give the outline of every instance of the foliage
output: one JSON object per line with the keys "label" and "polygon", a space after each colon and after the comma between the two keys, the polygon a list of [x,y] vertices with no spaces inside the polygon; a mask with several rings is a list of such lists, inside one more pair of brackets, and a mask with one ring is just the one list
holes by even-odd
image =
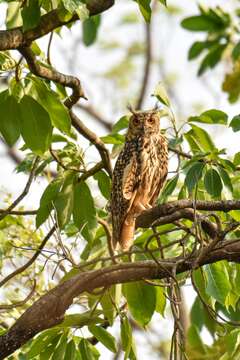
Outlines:
{"label": "foliage", "polygon": [[[159,214],[159,221],[147,228],[138,228],[130,258],[132,263],[149,264],[152,259],[162,270],[162,258],[187,261],[198,254],[191,271],[179,274],[166,270],[165,279],[142,279],[121,284],[117,281],[75,298],[70,314],[66,314],[64,320],[53,327],[42,331],[17,350],[14,359],[71,359],[100,359],[100,351],[96,344],[100,343],[113,354],[123,351],[125,359],[137,359],[140,353],[134,339],[136,330],[151,331],[156,317],[160,325],[164,317],[168,319],[170,308],[176,327],[172,339],[158,349],[160,356],[168,357],[172,347],[176,346],[176,332],[181,332],[177,315],[181,301],[181,288],[191,280],[196,296],[190,311],[190,325],[185,334],[186,344],[180,343],[182,354],[190,359],[239,359],[240,333],[238,328],[240,299],[240,268],[238,263],[225,260],[206,264],[200,263],[205,250],[224,242],[238,240],[240,214],[238,208],[204,212],[196,207],[196,201],[206,201],[210,204],[226,200],[238,200],[240,153],[229,154],[227,150],[218,146],[214,134],[214,130],[240,132],[240,118],[237,113],[231,120],[225,110],[212,108],[188,115],[188,119],[179,119],[172,111],[172,96],[162,81],[151,92],[162,107],[160,114],[168,117],[169,150],[174,157],[173,168],[158,199],[159,204],[183,199],[192,201],[192,212],[176,219],[165,219],[174,213]],[[28,175],[28,186],[15,203],[11,195],[6,194],[0,214],[0,269],[4,279],[0,283],[3,315],[0,324],[3,335],[23,312],[41,296],[59,284],[87,271],[111,268],[113,260],[109,245],[109,219],[108,202],[110,198],[111,176],[108,153],[112,159],[118,155],[123,145],[130,114],[125,114],[112,124],[105,122],[89,108],[89,114],[108,129],[107,134],[99,138],[94,128],[89,130],[87,121],[74,118],[74,96],[78,93],[77,101],[83,96],[81,86],[76,78],[63,75],[52,66],[49,51],[45,52],[36,41],[32,41],[18,48],[21,58],[8,49],[0,52],[0,72],[7,80],[1,85],[0,100],[0,129],[1,137],[9,149],[20,152],[24,157],[15,170]],[[121,62],[109,67],[102,75],[102,82],[111,81],[112,85],[125,90],[134,70],[134,59],[145,59],[147,44],[129,43],[127,49],[106,40],[100,43],[98,36],[102,26],[102,17],[111,15],[98,13],[91,14],[91,1],[64,0],[50,1],[29,0],[24,2],[6,1],[7,9],[5,24],[8,30],[22,25],[23,36],[30,36],[34,29],[41,27],[43,17],[56,10],[61,25],[51,30],[60,36],[64,26],[71,27],[80,20],[82,25],[82,42],[86,47],[97,46],[107,55],[119,48],[126,54]],[[208,77],[208,71],[225,62],[232,71],[226,73],[221,88],[228,93],[229,103],[237,102],[240,94],[240,47],[238,19],[239,11],[238,7],[230,13],[221,7],[209,8],[199,5],[199,14],[182,19],[181,26],[190,32],[204,32],[204,40],[194,42],[188,53],[189,60],[201,59],[198,75]],[[156,5],[152,0],[135,0],[136,12],[121,16],[119,26],[130,27],[132,32],[140,24],[149,27],[156,12],[166,12],[168,17],[172,16],[165,0],[159,0]],[[40,202],[29,210],[19,203],[31,190],[31,183],[37,178],[40,182],[44,178],[47,184],[40,197]],[[127,255],[120,253],[118,260],[122,265],[129,261]],[[204,331],[208,331],[212,345],[205,343]],[[93,165],[91,152],[93,148],[98,151]],[[214,237],[205,226],[210,224],[215,231]],[[6,276],[20,268],[18,272],[8,280]],[[51,228],[56,236],[45,237]],[[131,100],[138,103],[138,90]],[[82,136],[89,140],[86,147],[82,141]],[[69,88],[74,92],[70,95],[65,88]],[[139,17],[138,7],[143,17]]]}

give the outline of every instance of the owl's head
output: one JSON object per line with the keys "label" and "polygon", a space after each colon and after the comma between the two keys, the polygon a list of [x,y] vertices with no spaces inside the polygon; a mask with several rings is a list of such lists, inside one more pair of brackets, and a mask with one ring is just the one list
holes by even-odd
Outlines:
{"label": "owl's head", "polygon": [[130,110],[132,114],[130,118],[128,131],[127,135],[127,139],[130,140],[135,137],[139,135],[150,136],[154,134],[158,134],[160,130],[160,126],[161,110],[157,109],[150,110],[146,111],[136,111],[129,107],[129,111]]}

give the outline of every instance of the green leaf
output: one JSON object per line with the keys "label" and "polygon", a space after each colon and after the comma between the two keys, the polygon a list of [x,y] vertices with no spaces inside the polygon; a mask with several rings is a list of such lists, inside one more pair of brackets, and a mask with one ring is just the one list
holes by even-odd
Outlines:
{"label": "green leaf", "polygon": [[62,360],[66,359],[65,354],[67,343],[67,334],[63,334],[60,339],[58,346],[55,349],[51,358],[51,360]]}
{"label": "green leaf", "polygon": [[225,301],[228,295],[228,294],[231,290],[231,286],[227,270],[225,263],[222,261],[215,263],[212,264],[204,266],[204,270],[207,276],[207,283],[206,292],[220,303],[225,306]]}
{"label": "green leaf", "polygon": [[[235,352],[238,348],[239,350],[240,340],[240,333],[239,329],[235,329],[228,334],[227,335],[225,339],[226,343],[227,351],[229,356],[233,356]],[[232,357],[233,360],[236,357]]]}
{"label": "green leaf", "polygon": [[192,129],[190,132],[200,148],[201,148],[203,152],[209,152],[216,150],[215,146],[211,138],[207,132],[203,129],[195,125],[191,125]]}
{"label": "green leaf", "polygon": [[203,15],[196,15],[198,16],[193,16],[186,18],[181,22],[181,26],[185,29],[192,31],[205,31],[209,32],[216,31],[222,28],[219,23],[218,23],[214,21],[210,17]]}
{"label": "green leaf", "polygon": [[188,331],[187,338],[187,340],[190,346],[197,350],[197,351],[202,353],[206,353],[206,348],[201,339],[201,337],[197,327],[193,325],[191,325]]}
{"label": "green leaf", "polygon": [[104,143],[109,144],[122,145],[124,143],[125,139],[126,138],[122,135],[117,133],[113,133],[115,134],[112,134],[101,137],[101,139]]}
{"label": "green leaf", "polygon": [[[101,323],[103,320],[99,317],[102,313],[102,310],[98,310],[94,311],[94,315],[91,310],[85,312],[81,313],[65,315],[64,320],[64,321],[59,324],[57,328],[68,328],[66,327],[81,328],[92,324]],[[61,281],[62,282],[66,280],[65,276]],[[79,269],[78,271],[75,275],[80,271]]]}
{"label": "green leaf", "polygon": [[115,304],[113,304],[114,299],[115,301],[116,294],[116,290],[117,292],[116,286],[113,286],[105,292],[100,301],[104,314],[104,315],[108,320],[111,326],[112,324],[113,326],[114,318],[114,317],[116,313],[116,309]]}
{"label": "green leaf", "polygon": [[220,124],[227,125],[228,117],[228,115],[222,111],[213,109],[204,112],[199,116],[194,117],[190,117],[188,121],[191,122],[197,122],[211,124]]}
{"label": "green leaf", "polygon": [[52,131],[52,127],[50,119],[48,114],[45,110],[39,103],[29,96],[25,95],[22,99],[20,103],[20,108],[21,130],[21,134],[28,148],[29,148],[35,153],[39,155],[43,155],[50,145],[51,141]]}
{"label": "green leaf", "polygon": [[155,89],[153,94],[151,95],[157,98],[160,102],[168,107],[170,107],[170,102],[168,96],[168,95],[164,86],[162,82],[159,82]]}
{"label": "green leaf", "polygon": [[219,174],[223,182],[227,189],[231,192],[233,192],[233,188],[230,176],[228,174],[220,165],[218,168],[218,170]]}
{"label": "green leaf", "polygon": [[15,68],[17,64],[15,60],[13,59],[8,51],[0,51],[0,71],[4,71],[3,72],[11,70]]}
{"label": "green leaf", "polygon": [[97,180],[98,184],[98,186],[103,196],[107,199],[109,199],[110,198],[111,184],[109,176],[102,170],[101,170],[94,175],[94,179]]}
{"label": "green leaf", "polygon": [[235,115],[237,116],[234,116],[229,125],[229,127],[231,127],[234,132],[240,131],[240,115]]}
{"label": "green leaf", "polygon": [[190,318],[191,324],[193,324],[200,332],[204,324],[203,309],[203,304],[198,296],[196,298],[192,306],[190,314]]}
{"label": "green leaf", "polygon": [[235,46],[232,51],[232,57],[235,62],[239,57],[240,55],[240,42],[238,42]]}
{"label": "green leaf", "polygon": [[158,0],[160,3],[166,7],[167,7],[167,0]]}
{"label": "green leaf", "polygon": [[74,201],[73,216],[75,225],[80,229],[82,234],[87,241],[92,241],[97,224],[96,217],[96,211],[91,193],[86,183],[82,182],[82,181],[75,185],[74,196]]}
{"label": "green leaf", "polygon": [[117,133],[122,130],[128,127],[129,123],[130,116],[124,116],[120,118],[113,126],[112,131],[113,133]]}
{"label": "green leaf", "polygon": [[41,15],[40,10],[40,6],[38,2],[38,0],[30,0],[30,1],[26,3],[21,12],[21,14],[23,21],[23,30],[24,32],[28,30],[32,29],[38,26],[39,24]]}
{"label": "green leaf", "polygon": [[19,103],[24,95],[24,87],[22,81],[16,81],[16,79],[14,78],[12,78],[9,84],[9,93],[16,99],[17,103]]}
{"label": "green leaf", "polygon": [[204,50],[208,47],[208,42],[202,41],[197,41],[196,43],[195,41],[189,50],[188,55],[188,60],[192,60],[199,56],[202,52]]}
{"label": "green leaf", "polygon": [[15,143],[18,139],[20,135],[19,116],[19,107],[17,102],[13,96],[9,96],[9,94],[8,90],[5,91],[0,93],[0,131],[8,145],[11,146],[15,144]]}
{"label": "green leaf", "polygon": [[82,338],[80,341],[79,346],[79,348],[82,359],[87,360],[98,360],[100,355],[97,349],[86,340],[87,339]]}
{"label": "green leaf", "polygon": [[90,46],[91,45],[96,41],[98,33],[98,30],[100,25],[101,19],[100,15],[95,15],[97,16],[93,16],[85,20],[82,25],[83,29],[83,42],[86,46]]}
{"label": "green leaf", "polygon": [[126,316],[122,319],[121,320],[121,339],[122,347],[125,353],[124,360],[127,360],[129,356],[132,346],[132,330],[131,326],[127,317]]}
{"label": "green leaf", "polygon": [[90,332],[95,336],[98,341],[99,341],[106,347],[115,354],[117,351],[116,341],[114,337],[102,327],[93,325],[88,327]]}
{"label": "green leaf", "polygon": [[65,355],[65,359],[70,360],[75,360],[76,350],[75,342],[72,339],[67,345]]}
{"label": "green leaf", "polygon": [[20,26],[22,26],[22,20],[21,13],[20,9],[22,4],[18,1],[15,1],[8,3],[8,5],[6,17],[6,25],[7,29],[11,29]]}
{"label": "green leaf", "polygon": [[209,297],[207,293],[206,292],[206,278],[205,273],[201,270],[203,269],[198,269],[193,271],[193,276],[194,282],[197,288],[205,302],[208,303],[209,301]]}
{"label": "green leaf", "polygon": [[72,213],[73,209],[74,191],[74,183],[76,179],[76,173],[74,172],[70,172],[65,174],[68,176],[66,176],[61,190],[58,194],[54,200],[54,208],[56,209],[57,215],[58,226],[62,229],[66,226],[65,225],[69,223]]}
{"label": "green leaf", "polygon": [[218,173],[215,169],[208,169],[204,177],[204,184],[207,191],[211,196],[216,197],[220,196],[222,191],[222,182],[220,177]]}
{"label": "green leaf", "polygon": [[200,179],[201,179],[204,166],[204,163],[202,162],[196,162],[190,167],[186,175],[185,182],[185,184],[189,192],[191,193]]}
{"label": "green leaf", "polygon": [[71,120],[68,111],[64,105],[61,102],[58,97],[53,91],[49,89],[43,81],[35,77],[31,77],[31,86],[29,90],[29,95],[42,105],[42,106],[48,113],[51,120],[53,126],[60,130],[70,136]]}
{"label": "green leaf", "polygon": [[146,22],[150,22],[151,18],[151,8],[150,6],[151,0],[136,0],[139,6],[139,8]]}
{"label": "green leaf", "polygon": [[161,198],[164,203],[171,194],[172,194],[176,187],[178,182],[179,175],[177,174],[169,180],[168,180],[163,189],[161,192]]}
{"label": "green leaf", "polygon": [[164,314],[166,306],[166,297],[164,293],[166,290],[165,288],[161,287],[156,287],[156,311],[162,315],[163,317],[164,315]]}
{"label": "green leaf", "polygon": [[53,207],[53,202],[57,196],[61,187],[62,183],[62,179],[56,179],[51,182],[44,191],[40,200],[40,204],[36,218],[36,227],[38,228],[48,217]]}
{"label": "green leaf", "polygon": [[208,53],[204,58],[201,63],[200,67],[198,71],[198,76],[202,75],[208,68],[214,68],[221,59],[223,52],[225,49],[227,45],[228,44],[216,44],[216,45],[212,47]]}
{"label": "green leaf", "polygon": [[237,152],[234,156],[234,160],[233,161],[234,165],[236,166],[240,165],[240,152]]}
{"label": "green leaf", "polygon": [[80,20],[84,21],[85,20],[89,17],[89,12],[86,5],[82,2],[78,0],[64,0],[62,1],[65,8],[67,10],[72,14],[75,12],[76,12]]}
{"label": "green leaf", "polygon": [[201,148],[200,147],[196,141],[196,139],[195,138],[192,130],[188,131],[188,132],[184,134],[184,136],[188,143],[192,152],[194,153],[198,153],[201,152]]}
{"label": "green leaf", "polygon": [[[55,350],[60,338],[62,334],[61,333],[55,337],[50,341],[49,342],[46,346],[43,351],[41,351],[40,355],[39,360],[49,360],[51,357],[54,351]],[[27,358],[28,360],[28,357]]]}
{"label": "green leaf", "polygon": [[27,360],[29,360],[33,358],[39,354],[42,350],[44,350],[47,345],[55,338],[56,338],[58,330],[54,329],[51,329],[51,331],[46,331],[37,336],[37,338],[36,338],[32,341],[30,349],[27,354]]}
{"label": "green leaf", "polygon": [[156,292],[154,287],[146,284],[141,281],[129,283],[123,285],[123,293],[128,303],[129,309],[133,317],[141,326],[145,327],[150,321],[155,310],[156,302]]}

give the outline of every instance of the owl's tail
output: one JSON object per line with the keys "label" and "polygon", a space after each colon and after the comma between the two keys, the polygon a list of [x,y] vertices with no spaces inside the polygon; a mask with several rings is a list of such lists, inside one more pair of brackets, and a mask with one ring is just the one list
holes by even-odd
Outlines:
{"label": "owl's tail", "polygon": [[127,218],[125,221],[122,226],[119,242],[123,251],[127,251],[132,246],[134,238],[135,224],[135,218],[133,217],[129,218],[131,219]]}

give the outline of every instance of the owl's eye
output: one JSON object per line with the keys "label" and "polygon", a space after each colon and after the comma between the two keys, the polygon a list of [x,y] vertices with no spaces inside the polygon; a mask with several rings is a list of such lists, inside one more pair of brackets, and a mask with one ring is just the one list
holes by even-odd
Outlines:
{"label": "owl's eye", "polygon": [[155,123],[155,119],[152,117],[151,116],[148,120],[149,125],[150,124],[154,124]]}
{"label": "owl's eye", "polygon": [[139,125],[140,121],[137,117],[134,117],[133,122],[134,125]]}

